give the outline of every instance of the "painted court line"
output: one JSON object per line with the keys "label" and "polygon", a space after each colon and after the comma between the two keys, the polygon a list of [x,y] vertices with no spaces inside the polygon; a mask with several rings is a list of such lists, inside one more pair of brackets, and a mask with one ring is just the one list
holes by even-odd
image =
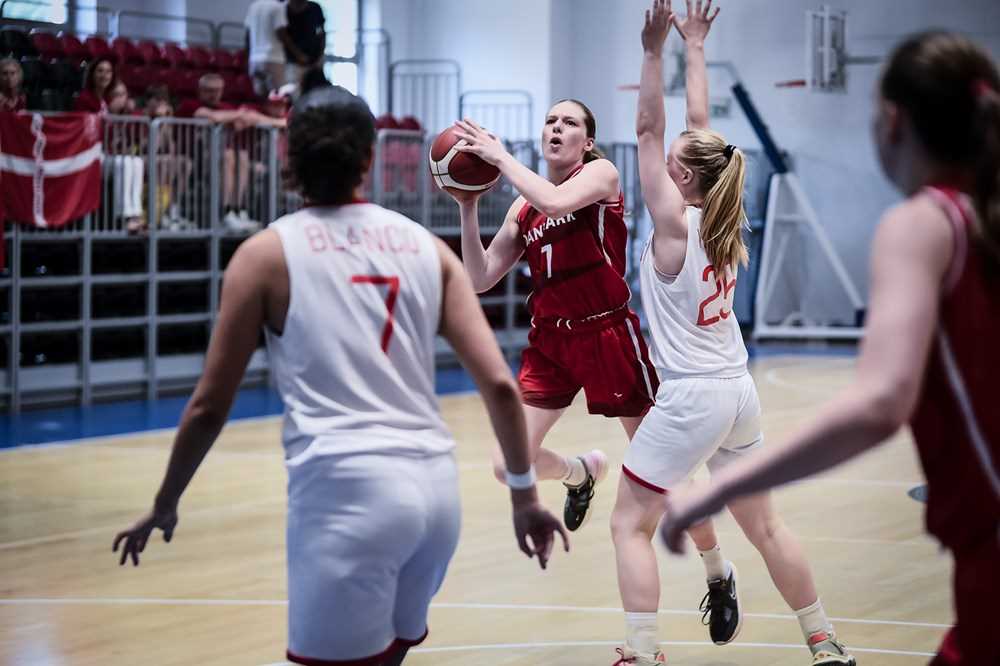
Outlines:
{"label": "painted court line", "polygon": [[[621,641],[561,641],[554,642],[484,644],[434,647],[421,647],[410,649],[411,654],[425,654],[472,651],[488,651],[522,649],[542,649],[576,647],[621,647]],[[926,652],[877,648],[862,648],[851,646],[851,652],[862,654],[876,654],[919,657],[933,657],[934,653]],[[736,648],[804,650],[803,644],[763,643],[749,643],[735,642],[727,645],[727,651]],[[660,641],[659,645],[671,647],[714,647],[713,643],[694,641]],[[283,661],[264,665],[266,666],[294,666]]]}
{"label": "painted court line", "polygon": [[[61,605],[123,606],[154,605],[180,606],[287,606],[287,600],[271,599],[225,599],[157,598],[95,598],[0,598],[0,606]],[[555,605],[432,602],[431,609],[532,611],[545,612],[566,612],[600,614],[620,614],[624,612],[622,608]],[[928,623],[907,621],[830,617],[831,622],[854,624],[940,629],[951,628],[949,624]],[[744,617],[796,621],[797,617],[791,614],[745,613]],[[700,616],[702,612],[679,609],[660,609],[659,614],[671,615]]]}
{"label": "painted court line", "polygon": [[[97,534],[106,534],[110,540],[117,531],[121,530],[128,523],[124,523],[113,526],[102,526],[32,538],[0,543],[0,551],[55,542]],[[258,500],[219,507],[210,507],[183,512],[183,517],[194,517],[221,512],[237,512],[247,509],[284,502],[286,497],[282,496],[263,500]]]}

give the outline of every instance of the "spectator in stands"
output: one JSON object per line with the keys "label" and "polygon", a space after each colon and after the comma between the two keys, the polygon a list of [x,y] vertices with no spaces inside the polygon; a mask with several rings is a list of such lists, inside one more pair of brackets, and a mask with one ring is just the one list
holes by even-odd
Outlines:
{"label": "spectator in stands", "polygon": [[[157,133],[156,160],[156,169],[159,199],[157,203],[160,214],[160,226],[174,231],[194,228],[194,223],[181,214],[179,202],[184,200],[193,167],[192,159],[188,156],[180,154],[172,125],[163,124]],[[150,86],[146,93],[145,115],[152,120],[173,117],[173,111],[167,87],[163,85]],[[148,154],[149,150],[147,146],[143,151]]]}
{"label": "spectator in stands", "polygon": [[127,86],[120,80],[116,80],[109,90],[107,98],[107,109],[110,114],[121,115],[131,115],[135,110],[135,104],[133,99],[129,96]]}
{"label": "spectator in stands", "polygon": [[90,63],[85,71],[83,89],[77,96],[73,106],[73,111],[96,113],[104,113],[108,112],[107,101],[109,94],[117,80],[114,65],[108,58],[99,58]]}
{"label": "spectator in stands", "polygon": [[286,127],[285,118],[272,118],[246,106],[238,108],[223,101],[224,81],[219,74],[210,73],[203,75],[199,81],[197,100],[184,100],[175,114],[181,118],[202,118],[230,126],[233,131],[229,134],[223,156],[223,204],[225,211],[224,222],[229,229],[240,231],[253,231],[260,227],[260,223],[250,219],[245,206],[250,170],[249,143],[254,137],[245,135],[241,131],[253,127]]}
{"label": "spectator in stands", "polygon": [[279,33],[282,40],[287,61],[286,81],[300,83],[305,72],[322,67],[326,43],[325,18],[321,5],[310,0],[289,0],[287,10],[287,28]]}
{"label": "spectator in stands", "polygon": [[27,107],[26,97],[21,88],[23,79],[23,71],[18,61],[11,58],[0,59],[0,111],[12,112],[23,110]]}
{"label": "spectator in stands", "polygon": [[253,81],[255,92],[260,96],[266,95],[269,91],[277,89],[285,83],[286,58],[281,44],[287,39],[287,18],[283,0],[255,0],[249,6],[244,24],[247,29],[246,47],[248,55],[248,66],[249,74]]}
{"label": "spectator in stands", "polygon": [[[113,188],[111,192],[115,219],[124,219],[128,233],[141,233],[147,226],[143,208],[143,196],[145,165],[142,155],[141,124],[115,121],[106,125],[104,150],[106,175],[110,175]],[[107,113],[122,116],[131,114],[135,108],[126,86],[121,80],[115,80],[109,88],[106,97]]]}

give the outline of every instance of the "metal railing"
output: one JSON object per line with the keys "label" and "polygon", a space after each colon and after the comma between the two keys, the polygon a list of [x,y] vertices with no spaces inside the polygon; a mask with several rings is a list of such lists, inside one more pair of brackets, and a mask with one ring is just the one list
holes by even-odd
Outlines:
{"label": "metal railing", "polygon": [[[200,119],[105,117],[102,195],[98,211],[55,230],[8,224],[8,270],[0,280],[0,340],[0,366],[0,403],[13,412],[29,405],[80,403],[123,397],[154,398],[166,392],[191,389],[201,374],[204,350],[217,311],[219,291],[226,264],[236,247],[258,227],[228,213],[245,211],[245,217],[264,224],[301,207],[301,196],[285,189],[281,176],[286,154],[284,129],[252,128],[238,131]],[[369,200],[413,218],[458,249],[461,230],[457,204],[433,184],[426,162],[433,137],[418,131],[385,130],[378,132],[373,169],[366,184]],[[513,355],[525,344],[528,319],[524,301],[530,288],[522,263],[480,300],[506,352]],[[503,179],[480,202],[481,229],[486,243],[499,228],[517,192]],[[633,166],[635,146],[616,144],[607,147],[609,156],[618,163],[631,213],[639,202]],[[540,150],[533,140],[506,144],[513,155],[537,172]],[[267,378],[267,354],[259,348],[252,360],[246,381],[261,382]]]}

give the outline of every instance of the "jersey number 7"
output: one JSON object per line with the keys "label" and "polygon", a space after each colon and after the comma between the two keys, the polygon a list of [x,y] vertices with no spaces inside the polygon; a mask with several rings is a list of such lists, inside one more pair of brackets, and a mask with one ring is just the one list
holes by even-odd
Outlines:
{"label": "jersey number 7", "polygon": [[351,279],[352,284],[388,285],[385,302],[387,310],[387,319],[382,333],[381,342],[381,347],[383,352],[388,353],[388,347],[393,330],[394,314],[394,310],[400,287],[400,280],[398,276],[369,275],[353,275]]}

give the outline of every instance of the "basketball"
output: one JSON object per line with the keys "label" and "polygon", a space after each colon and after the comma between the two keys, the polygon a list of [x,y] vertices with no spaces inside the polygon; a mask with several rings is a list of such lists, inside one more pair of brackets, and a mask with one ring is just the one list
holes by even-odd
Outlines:
{"label": "basketball", "polygon": [[456,146],[462,141],[456,136],[454,127],[449,127],[438,135],[432,145],[429,156],[430,171],[436,185],[441,188],[450,188],[467,191],[485,191],[492,187],[500,177],[499,169],[473,154],[459,151]]}

